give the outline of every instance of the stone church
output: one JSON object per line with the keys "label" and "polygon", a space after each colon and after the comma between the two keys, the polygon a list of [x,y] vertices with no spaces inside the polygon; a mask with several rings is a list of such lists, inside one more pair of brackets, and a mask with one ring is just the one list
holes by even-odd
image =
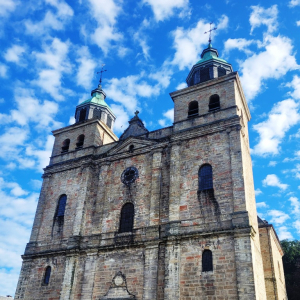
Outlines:
{"label": "stone church", "polygon": [[210,43],[201,55],[201,60],[194,65],[186,79],[188,87],[171,93],[174,104],[174,122],[172,126],[153,131],[147,131],[137,111],[119,140],[112,130],[116,117],[105,101],[106,95],[101,85],[91,92],[91,98],[78,105],[75,112],[76,124],[52,131],[55,141],[49,165],[45,169],[40,196],[30,239],[23,256],[23,263],[14,299],[39,300],[130,300],[197,300],[238,299],[242,300],[287,299],[282,261],[283,252],[273,226],[257,217],[248,134],[249,110],[238,75],[229,63],[219,57],[218,52]]}

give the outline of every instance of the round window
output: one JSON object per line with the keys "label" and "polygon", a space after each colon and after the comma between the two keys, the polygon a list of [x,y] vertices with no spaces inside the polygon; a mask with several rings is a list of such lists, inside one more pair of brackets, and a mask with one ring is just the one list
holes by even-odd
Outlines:
{"label": "round window", "polygon": [[134,167],[129,167],[124,170],[121,176],[121,180],[124,184],[129,185],[135,181],[138,177],[138,170]]}

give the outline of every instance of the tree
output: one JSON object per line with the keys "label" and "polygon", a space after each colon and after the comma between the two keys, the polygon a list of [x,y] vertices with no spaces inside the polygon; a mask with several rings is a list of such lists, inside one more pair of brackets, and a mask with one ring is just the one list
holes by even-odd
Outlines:
{"label": "tree", "polygon": [[299,300],[300,290],[300,241],[292,241],[285,240],[281,241],[281,243],[284,252],[283,261],[287,293],[288,299],[291,300]]}

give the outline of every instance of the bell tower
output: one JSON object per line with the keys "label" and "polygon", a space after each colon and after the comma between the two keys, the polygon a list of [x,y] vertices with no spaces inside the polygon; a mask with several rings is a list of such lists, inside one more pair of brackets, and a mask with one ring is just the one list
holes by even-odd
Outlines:
{"label": "bell tower", "polygon": [[[50,164],[70,159],[72,157],[76,157],[93,153],[95,147],[118,141],[117,137],[113,131],[113,126],[116,118],[111,109],[105,101],[106,95],[99,83],[98,87],[91,92],[91,98],[88,99],[76,106],[75,115],[75,124],[56,130],[52,132],[55,137],[55,140]],[[84,150],[79,152],[78,150]]]}

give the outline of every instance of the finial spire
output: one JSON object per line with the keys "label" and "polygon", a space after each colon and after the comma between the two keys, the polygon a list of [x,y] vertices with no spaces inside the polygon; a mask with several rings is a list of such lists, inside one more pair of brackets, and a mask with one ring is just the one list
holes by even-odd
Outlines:
{"label": "finial spire", "polygon": [[212,29],[211,26],[213,23],[214,22],[210,22],[210,30],[206,32],[205,31],[205,35],[207,33],[209,33],[209,44],[211,44],[211,32],[217,29],[217,27],[216,27]]}
{"label": "finial spire", "polygon": [[134,113],[136,117],[138,117],[139,111],[137,109],[135,113]]}
{"label": "finial spire", "polygon": [[105,65],[106,64],[102,64],[102,67],[100,72],[97,72],[98,75],[100,73],[101,74],[100,77],[99,83],[101,86],[102,80],[102,74],[108,70],[103,70]]}

